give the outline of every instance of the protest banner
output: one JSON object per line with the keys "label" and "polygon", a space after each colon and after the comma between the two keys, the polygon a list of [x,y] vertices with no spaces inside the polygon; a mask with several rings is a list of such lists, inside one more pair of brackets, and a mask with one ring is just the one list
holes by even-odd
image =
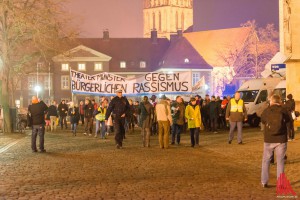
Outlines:
{"label": "protest banner", "polygon": [[70,69],[71,83],[71,87],[72,93],[77,94],[99,95],[104,96],[109,96],[116,93],[115,92],[117,88],[122,88],[124,95],[129,96],[143,95],[156,94],[191,94],[192,90],[191,79],[191,72],[184,72],[166,73],[158,72],[148,73],[139,77],[129,79],[110,73],[101,73],[94,75],[90,75],[77,71]]}

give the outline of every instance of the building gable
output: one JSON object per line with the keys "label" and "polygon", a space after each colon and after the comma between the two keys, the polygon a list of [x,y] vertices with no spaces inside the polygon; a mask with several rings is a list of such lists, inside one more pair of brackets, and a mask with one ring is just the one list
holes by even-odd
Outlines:
{"label": "building gable", "polygon": [[80,61],[110,61],[112,57],[111,57],[107,55],[90,48],[83,45],[80,45],[62,54],[55,56],[53,59],[54,62],[66,62],[75,61],[73,62]]}

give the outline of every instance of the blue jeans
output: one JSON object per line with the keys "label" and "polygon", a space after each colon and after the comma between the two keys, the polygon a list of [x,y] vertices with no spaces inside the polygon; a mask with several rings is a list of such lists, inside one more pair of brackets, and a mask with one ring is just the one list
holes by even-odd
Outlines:
{"label": "blue jeans", "polygon": [[106,128],[105,125],[105,121],[102,121],[96,120],[96,130],[95,134],[97,137],[98,133],[99,129],[100,131],[100,125],[101,127],[101,138],[104,139],[105,137],[105,132]]}
{"label": "blue jeans", "polygon": [[230,121],[230,128],[229,137],[229,141],[232,141],[234,137],[234,131],[237,125],[237,131],[238,131],[237,135],[238,143],[242,142],[242,130],[243,122],[236,122]]}
{"label": "blue jeans", "polygon": [[264,143],[264,147],[262,163],[262,167],[261,180],[262,184],[267,184],[269,179],[269,171],[270,161],[274,151],[275,151],[277,160],[277,180],[280,176],[280,174],[284,172],[284,158],[286,153],[287,147],[287,143]]}
{"label": "blue jeans", "polygon": [[76,134],[77,127],[77,123],[72,123],[71,125],[71,129],[74,135],[75,134]]}
{"label": "blue jeans", "polygon": [[174,124],[172,126],[172,144],[176,143],[175,142],[175,138],[176,136],[176,141],[179,145],[180,143],[180,134],[182,129],[182,125]]}
{"label": "blue jeans", "polygon": [[39,136],[39,148],[40,150],[44,150],[44,138],[45,128],[43,124],[41,125],[33,125],[32,128],[31,145],[31,147],[33,151],[37,150],[36,144],[36,140],[38,134]]}

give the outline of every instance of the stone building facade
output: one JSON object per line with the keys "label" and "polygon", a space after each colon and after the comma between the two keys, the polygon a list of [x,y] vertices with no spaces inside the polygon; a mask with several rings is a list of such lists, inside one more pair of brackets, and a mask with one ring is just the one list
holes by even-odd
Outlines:
{"label": "stone building facade", "polygon": [[151,37],[151,30],[157,30],[158,37],[165,37],[170,38],[170,34],[177,33],[177,30],[181,30],[183,31],[187,29],[193,25],[193,0],[145,0],[144,3],[143,17],[144,19],[144,37]]}

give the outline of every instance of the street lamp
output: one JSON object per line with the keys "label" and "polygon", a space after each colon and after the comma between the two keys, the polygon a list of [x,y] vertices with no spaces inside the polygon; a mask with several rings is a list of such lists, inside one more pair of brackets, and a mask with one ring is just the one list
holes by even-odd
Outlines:
{"label": "street lamp", "polygon": [[41,90],[41,87],[38,85],[36,85],[34,89],[37,93],[37,97],[38,99],[38,95]]}

